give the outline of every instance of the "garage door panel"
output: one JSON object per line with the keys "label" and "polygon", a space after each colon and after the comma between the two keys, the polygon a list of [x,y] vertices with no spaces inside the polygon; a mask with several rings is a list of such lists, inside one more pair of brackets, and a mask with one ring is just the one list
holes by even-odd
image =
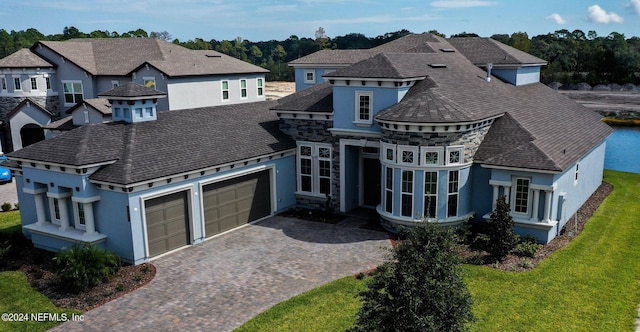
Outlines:
{"label": "garage door panel", "polygon": [[264,217],[271,214],[271,195],[269,175],[269,171],[263,171],[227,180],[205,186],[203,189],[203,198],[205,221],[205,228],[206,236],[208,237]]}
{"label": "garage door panel", "polygon": [[145,215],[147,227],[147,238],[150,258],[158,255],[183,246],[189,244],[190,240],[189,231],[189,221],[187,209],[187,192],[183,191],[152,199],[145,201]]}

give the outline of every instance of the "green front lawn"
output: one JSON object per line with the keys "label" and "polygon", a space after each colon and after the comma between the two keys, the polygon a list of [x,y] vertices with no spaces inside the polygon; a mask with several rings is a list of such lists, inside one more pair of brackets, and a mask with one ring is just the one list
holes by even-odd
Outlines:
{"label": "green front lawn", "polygon": [[[636,201],[640,188],[640,174],[606,171],[604,180],[614,185],[614,191],[603,203],[585,227],[582,233],[568,245],[554,253],[531,272],[507,272],[480,266],[465,266],[465,279],[474,299],[474,310],[477,320],[470,328],[475,331],[633,331],[640,297],[640,205]],[[356,308],[351,305],[347,307],[342,303],[353,301],[353,296],[361,286],[360,282],[350,276],[300,295],[277,305],[242,326],[238,331],[274,331],[283,326],[287,326],[282,330],[311,331],[342,331],[355,321]],[[322,325],[334,321],[349,322],[341,325]],[[345,289],[336,292],[334,287],[354,287],[352,291]]]}
{"label": "green front lawn", "polygon": [[[56,321],[64,321],[66,314],[66,319],[71,319],[73,314],[80,314],[80,311],[62,309],[58,308],[45,296],[33,289],[30,285],[24,273],[20,271],[6,271],[0,273],[0,315],[4,316],[0,320],[0,331],[44,331],[60,323]],[[4,235],[14,233],[21,233],[20,216],[18,211],[0,212],[0,235]],[[7,314],[10,316],[6,316],[2,314]]]}

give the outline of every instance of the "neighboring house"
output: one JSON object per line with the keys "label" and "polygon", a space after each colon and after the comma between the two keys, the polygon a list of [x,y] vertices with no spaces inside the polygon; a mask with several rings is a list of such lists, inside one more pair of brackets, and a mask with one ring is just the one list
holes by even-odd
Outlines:
{"label": "neighboring house", "polygon": [[[260,101],[265,101],[265,69],[214,51],[190,50],[180,46],[157,39],[145,38],[110,38],[106,39],[74,39],[66,41],[40,41],[29,49],[23,49],[0,60],[0,121],[7,121],[6,114],[13,111],[27,96],[51,113],[50,120],[33,119],[28,123],[41,128],[64,117],[66,112],[84,100],[96,98],[98,93],[129,82],[133,82],[167,92],[167,98],[161,100],[156,108],[161,111]],[[18,137],[24,123],[11,124],[11,137]],[[10,144],[3,140],[8,151],[16,150],[26,145],[21,142]],[[9,131],[5,125],[4,132]]]}
{"label": "neighboring house", "polygon": [[[139,263],[295,206],[330,207],[344,213],[363,206],[376,210],[384,227],[393,230],[427,220],[454,226],[472,217],[488,218],[498,196],[507,196],[519,234],[533,234],[542,244],[551,241],[602,181],[605,139],[612,130],[593,112],[539,83],[537,78],[544,61],[494,41],[481,38],[447,40],[430,34],[410,35],[371,50],[319,52],[292,62],[296,70],[313,72],[314,84],[298,84],[299,91],[280,100],[156,112],[166,94],[133,82],[97,95],[110,103],[112,122],[87,124],[9,154],[11,168],[15,171],[23,229],[37,247],[55,250],[80,242],[98,243],[118,253],[126,262]],[[71,110],[74,121],[66,125],[82,124],[102,107],[87,102]]]}

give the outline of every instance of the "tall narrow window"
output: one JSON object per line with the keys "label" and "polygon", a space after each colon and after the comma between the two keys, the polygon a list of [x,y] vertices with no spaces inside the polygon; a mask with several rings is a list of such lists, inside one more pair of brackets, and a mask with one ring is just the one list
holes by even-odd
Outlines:
{"label": "tall narrow window", "polygon": [[225,80],[221,82],[222,98],[223,101],[228,100],[229,100],[229,82]]}
{"label": "tall narrow window", "polygon": [[119,86],[119,80],[112,80],[111,82],[112,88],[115,88]]}
{"label": "tall narrow window", "polygon": [[82,102],[83,98],[83,87],[81,81],[63,81],[63,90],[65,98],[65,104],[76,104]]}
{"label": "tall narrow window", "polygon": [[449,171],[448,188],[447,213],[447,217],[454,217],[458,215],[458,201],[459,179],[459,171],[455,170],[456,171]]}
{"label": "tall narrow window", "polygon": [[385,211],[389,213],[393,213],[393,168],[388,167],[386,168],[385,189]]}
{"label": "tall narrow window", "polygon": [[82,226],[85,226],[86,224],[86,219],[85,215],[84,204],[82,203],[75,203],[77,204],[78,220],[78,224]]}
{"label": "tall narrow window", "polygon": [[7,82],[5,77],[2,77],[0,80],[1,85],[1,89],[3,90],[7,90]]}
{"label": "tall narrow window", "polygon": [[576,165],[574,177],[574,182],[577,182],[579,178],[579,164],[577,163]]}
{"label": "tall narrow window", "polygon": [[437,192],[438,172],[425,172],[424,175],[425,176],[424,181],[424,206],[423,215],[428,218],[436,218],[437,196]]}
{"label": "tall narrow window", "polygon": [[372,108],[372,102],[373,96],[371,92],[366,92],[360,91],[356,93],[356,99],[355,120],[356,124],[372,124],[373,119]]}
{"label": "tall narrow window", "polygon": [[35,77],[31,77],[30,80],[31,90],[33,91],[37,91],[38,89],[37,78]]}
{"label": "tall narrow window", "polygon": [[247,81],[243,79],[244,80],[240,80],[241,94],[241,98],[247,98]]}
{"label": "tall narrow window", "polygon": [[300,166],[299,172],[300,176],[300,191],[307,192],[312,192],[313,188],[312,183],[313,183],[312,172],[312,146],[299,146],[299,154]]}
{"label": "tall narrow window", "polygon": [[21,85],[21,81],[20,77],[14,77],[14,89],[17,90],[22,90]]}
{"label": "tall narrow window", "polygon": [[405,217],[412,217],[413,215],[413,171],[403,170],[402,173],[402,179],[401,206],[401,215]]}
{"label": "tall narrow window", "polygon": [[529,198],[529,190],[530,180],[525,178],[516,178],[515,181],[514,211],[514,212],[524,214],[528,214]]}
{"label": "tall narrow window", "polygon": [[263,79],[259,78],[257,80],[257,93],[258,97],[260,97],[264,95]]}
{"label": "tall narrow window", "polygon": [[51,90],[52,89],[51,82],[51,81],[50,77],[46,76],[48,77],[45,77],[45,81],[46,87],[47,90]]}

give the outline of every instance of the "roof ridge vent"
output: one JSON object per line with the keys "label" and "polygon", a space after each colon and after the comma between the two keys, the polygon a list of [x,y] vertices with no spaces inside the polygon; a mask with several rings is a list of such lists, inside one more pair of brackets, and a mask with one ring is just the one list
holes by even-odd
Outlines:
{"label": "roof ridge vent", "polygon": [[447,68],[447,65],[442,63],[432,63],[434,64],[430,64],[428,65],[432,68]]}
{"label": "roof ridge vent", "polygon": [[441,51],[445,53],[454,53],[455,51],[455,49],[451,48],[440,48],[440,52]]}

